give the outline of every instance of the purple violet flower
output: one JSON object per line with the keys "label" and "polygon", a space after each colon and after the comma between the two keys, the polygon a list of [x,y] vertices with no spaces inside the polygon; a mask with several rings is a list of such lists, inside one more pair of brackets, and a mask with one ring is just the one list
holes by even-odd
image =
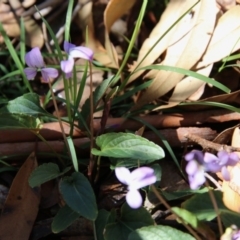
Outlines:
{"label": "purple violet flower", "polygon": [[77,46],[66,41],[64,41],[64,50],[68,55],[68,60],[65,60],[61,61],[61,68],[64,73],[65,73],[67,78],[69,78],[72,76],[72,72],[74,64],[74,58],[81,58],[90,61],[94,60],[93,59],[93,51],[89,48],[81,46],[77,47]]}
{"label": "purple violet flower", "polygon": [[228,153],[225,151],[219,151],[217,155],[217,156],[207,152],[203,154],[200,150],[194,150],[187,154],[186,153],[185,160],[189,162],[186,166],[186,173],[187,171],[190,187],[192,189],[196,189],[200,187],[205,181],[205,175],[204,177],[205,172],[213,172],[211,173],[221,172],[224,180],[229,181],[230,179],[230,175],[228,171],[227,166],[234,166],[239,160],[239,156],[235,153]]}
{"label": "purple violet flower", "polygon": [[28,67],[24,69],[24,71],[28,80],[33,80],[35,77],[38,71],[41,71],[42,77],[45,82],[49,82],[50,80],[50,78],[55,78],[58,76],[58,72],[57,70],[53,68],[49,68],[45,67],[44,61],[39,48],[37,47],[35,47],[29,52],[25,55],[25,61],[28,66]]}
{"label": "purple violet flower", "polygon": [[137,190],[144,187],[155,183],[157,179],[152,168],[146,167],[142,167],[138,168],[131,172],[130,172],[128,168],[122,167],[117,167],[115,170],[116,177],[117,177],[119,181],[126,185],[128,185],[128,192],[126,195],[126,200],[130,207],[135,209],[140,207],[142,204],[142,198],[140,192]]}

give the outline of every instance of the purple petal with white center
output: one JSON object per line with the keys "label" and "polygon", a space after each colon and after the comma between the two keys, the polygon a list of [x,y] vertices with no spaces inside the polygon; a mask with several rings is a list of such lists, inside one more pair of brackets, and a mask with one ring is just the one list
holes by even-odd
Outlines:
{"label": "purple petal with white center", "polygon": [[58,75],[58,71],[56,69],[52,68],[42,68],[41,71],[43,79],[45,82],[49,82],[51,78],[56,78]]}
{"label": "purple petal with white center", "polygon": [[134,189],[132,190],[130,190],[126,195],[126,200],[129,206],[134,209],[141,207],[142,203],[142,197],[139,191]]}
{"label": "purple petal with white center", "polygon": [[37,73],[37,72],[36,68],[34,68],[28,67],[30,68],[26,68],[24,69],[24,73],[25,73],[28,80],[33,80],[35,77]]}
{"label": "purple petal with white center", "polygon": [[193,160],[191,162],[190,160],[186,166],[186,170],[185,168],[187,174],[189,175],[193,175],[194,174],[198,171],[199,165],[197,162],[198,161]]}
{"label": "purple petal with white center", "polygon": [[128,168],[122,167],[118,167],[116,168],[115,169],[115,174],[119,181],[124,184],[127,185],[129,185],[131,182],[131,174]]}
{"label": "purple petal with white center", "polygon": [[235,153],[233,152],[229,154],[229,157],[227,165],[233,166],[237,164],[239,161],[239,156]]}
{"label": "purple petal with white center", "polygon": [[66,74],[66,77],[70,76],[71,77],[73,69],[74,64],[74,60],[72,59],[67,59],[69,60],[65,60],[61,61],[61,67],[62,71]]}
{"label": "purple petal with white center", "polygon": [[94,54],[92,50],[90,48],[84,47],[80,46],[82,47],[77,47],[70,49],[69,56],[72,58],[81,58],[86,60],[91,61],[93,60],[93,56]]}
{"label": "purple petal with white center", "polygon": [[64,51],[69,54],[69,53],[72,48],[76,47],[77,46],[73,44],[66,41],[64,41]]}
{"label": "purple petal with white center", "polygon": [[26,63],[29,67],[36,68],[43,68],[44,66],[44,62],[39,48],[37,47],[34,48],[29,52],[25,55],[25,59]]}
{"label": "purple petal with white center", "polygon": [[129,185],[129,189],[139,189],[141,188],[155,183],[157,179],[152,168],[146,167],[141,167],[139,168],[134,170],[131,174],[131,182]]}
{"label": "purple petal with white center", "polygon": [[222,176],[224,180],[229,181],[230,181],[230,175],[228,170],[226,166],[223,166],[221,170]]}
{"label": "purple petal with white center", "polygon": [[203,169],[199,169],[199,171],[197,171],[194,175],[190,175],[188,176],[190,187],[190,188],[194,190],[199,188],[205,181],[204,171]]}

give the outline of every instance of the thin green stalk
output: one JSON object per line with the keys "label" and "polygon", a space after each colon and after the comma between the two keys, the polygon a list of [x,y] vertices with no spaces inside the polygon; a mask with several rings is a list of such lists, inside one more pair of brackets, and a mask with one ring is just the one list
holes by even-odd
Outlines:
{"label": "thin green stalk", "polygon": [[93,118],[94,110],[93,93],[93,89],[92,72],[92,65],[90,61],[89,61],[90,79],[90,130],[91,134],[90,139],[90,158],[88,170],[88,175],[90,179],[92,178],[92,174],[94,166],[94,161],[93,156],[91,150],[93,149],[94,141],[94,125]]}
{"label": "thin green stalk", "polygon": [[[148,2],[148,0],[144,0],[139,14],[138,17],[135,28],[134,29],[134,33],[133,31],[132,37],[129,43],[128,48],[125,55],[120,67],[111,84],[113,85],[117,82],[120,75],[128,60],[135,43],[136,39],[138,35],[139,30],[141,26],[142,22],[146,9]],[[121,88],[119,91],[120,91],[123,89]]]}
{"label": "thin green stalk", "polygon": [[71,154],[69,145],[67,139],[64,129],[61,119],[58,108],[54,94],[52,88],[52,86],[49,80],[48,85],[49,83],[49,88],[51,92],[53,102],[55,110],[56,110],[56,112],[58,120],[62,133],[64,141],[68,151],[68,154],[72,161],[73,162],[72,156]]}

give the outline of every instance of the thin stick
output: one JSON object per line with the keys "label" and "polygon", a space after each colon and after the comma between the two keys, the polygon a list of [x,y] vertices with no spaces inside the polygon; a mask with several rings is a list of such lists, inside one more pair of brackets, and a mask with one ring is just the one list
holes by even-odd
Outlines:
{"label": "thin stick", "polygon": [[56,111],[57,116],[59,123],[62,133],[65,144],[68,150],[68,154],[70,158],[72,158],[70,153],[70,149],[67,139],[63,126],[60,116],[58,108],[54,94],[52,89],[52,85],[51,85],[50,81],[48,82],[51,93],[54,106],[54,107]]}
{"label": "thin stick", "polygon": [[92,176],[92,173],[94,165],[94,161],[93,156],[91,152],[92,148],[93,150],[94,141],[94,128],[93,115],[94,111],[93,94],[93,89],[92,72],[92,65],[90,61],[89,60],[90,77],[90,130],[91,134],[90,139],[90,159],[88,169],[88,175],[91,180]]}
{"label": "thin stick", "polygon": [[189,139],[189,140],[194,142],[200,145],[201,145],[204,150],[213,150],[217,152],[224,150],[231,153],[232,152],[236,151],[240,151],[240,148],[226,145],[224,144],[220,144],[209,141],[198,136],[197,135],[188,133],[184,136]]}
{"label": "thin stick", "polygon": [[176,217],[181,219],[181,222],[188,231],[194,236],[196,240],[201,240],[201,239],[193,229],[188,225],[184,222],[184,220],[173,211],[172,211],[171,207],[165,200],[158,192],[154,185],[151,186],[154,193],[160,201],[165,207],[170,210],[172,214],[176,216]]}
{"label": "thin stick", "polygon": [[204,174],[206,178],[207,178],[213,183],[214,183],[217,188],[218,189],[222,191],[222,186],[216,181],[217,180],[212,177],[212,176],[205,172]]}
{"label": "thin stick", "polygon": [[210,198],[212,202],[214,209],[217,215],[217,220],[218,224],[219,232],[222,237],[223,233],[223,229],[220,216],[219,211],[219,209],[215,198],[213,193],[207,180],[206,179],[205,184],[208,187],[209,191],[208,190]]}

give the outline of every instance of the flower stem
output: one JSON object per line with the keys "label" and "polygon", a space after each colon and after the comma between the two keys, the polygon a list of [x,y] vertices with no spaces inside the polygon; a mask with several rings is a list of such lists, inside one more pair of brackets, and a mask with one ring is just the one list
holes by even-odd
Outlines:
{"label": "flower stem", "polygon": [[62,133],[65,144],[67,148],[69,157],[72,158],[70,153],[70,149],[67,139],[64,129],[61,118],[60,117],[59,111],[58,108],[56,101],[55,96],[53,92],[52,86],[50,82],[50,80],[48,83],[50,91],[51,91],[52,98],[55,110],[56,110],[56,112],[59,123]]}
{"label": "flower stem", "polygon": [[92,65],[90,61],[89,61],[90,79],[90,130],[91,134],[90,139],[90,159],[88,169],[88,175],[91,180],[92,178],[92,174],[94,166],[94,161],[93,156],[91,152],[92,149],[94,144],[94,128],[93,123],[94,125],[93,118],[94,110],[93,93],[93,89],[92,72]]}
{"label": "flower stem", "polygon": [[206,179],[205,184],[208,188],[209,191],[208,192],[214,208],[215,212],[216,212],[218,225],[220,235],[222,236],[223,234],[223,229],[220,216],[219,211],[219,210],[215,197],[211,188],[207,180]]}
{"label": "flower stem", "polygon": [[154,185],[151,185],[151,187],[154,193],[160,201],[166,208],[170,210],[172,214],[176,216],[177,218],[181,219],[181,222],[188,231],[194,236],[196,240],[201,240],[201,239],[197,234],[189,225],[184,222],[184,220],[173,211],[172,211],[171,207],[166,201],[159,193]]}

